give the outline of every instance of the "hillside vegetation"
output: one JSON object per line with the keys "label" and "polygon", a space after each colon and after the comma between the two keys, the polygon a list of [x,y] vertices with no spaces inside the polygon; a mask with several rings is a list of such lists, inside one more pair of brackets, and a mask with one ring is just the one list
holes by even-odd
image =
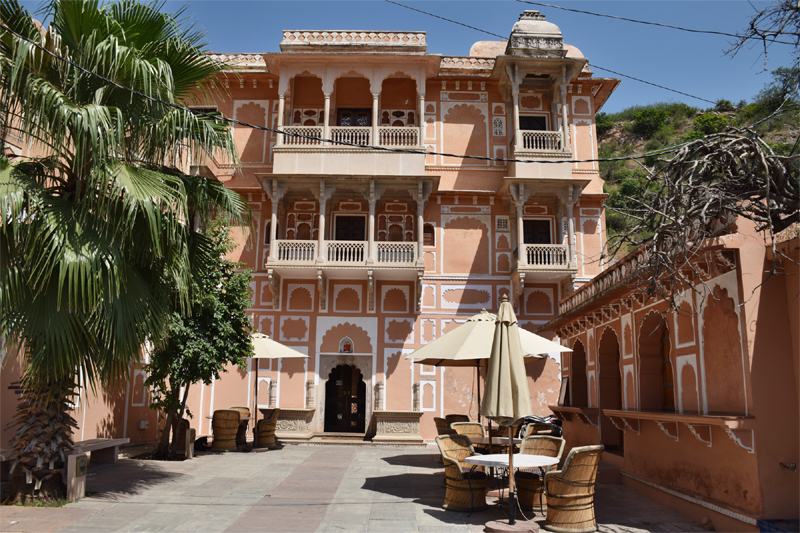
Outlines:
{"label": "hillside vegetation", "polygon": [[[599,113],[596,118],[600,158],[611,158],[658,151],[685,142],[694,140],[731,128],[753,127],[757,134],[768,142],[775,152],[785,155],[798,153],[800,134],[800,99],[796,90],[800,72],[800,68],[779,68],[772,72],[772,81],[749,102],[743,101],[736,104],[724,99],[718,101],[712,108],[703,109],[682,103],[663,102],[642,106],[634,106],[613,114]],[[669,153],[657,157],[600,163],[601,176],[605,181],[604,189],[608,195],[606,217],[609,237],[626,232],[632,225],[632,219],[623,212],[635,206],[634,198],[640,194],[648,168],[658,164],[658,157],[669,157]],[[764,120],[775,112],[788,96],[788,100],[778,116]],[[798,228],[791,228],[796,235]]]}

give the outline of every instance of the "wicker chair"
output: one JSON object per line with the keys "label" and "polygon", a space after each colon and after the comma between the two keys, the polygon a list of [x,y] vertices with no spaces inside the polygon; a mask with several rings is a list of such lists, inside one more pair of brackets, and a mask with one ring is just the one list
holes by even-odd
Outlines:
{"label": "wicker chair", "polygon": [[449,414],[444,417],[449,427],[454,423],[459,422],[470,422],[470,419],[468,415],[456,414]]}
{"label": "wicker chair", "polygon": [[531,423],[525,426],[524,431],[522,438],[535,435],[551,435],[553,430],[553,426],[549,424],[539,423]]}
{"label": "wicker chair", "polygon": [[280,409],[274,409],[268,418],[258,421],[257,425],[256,440],[256,447],[260,448],[265,447],[269,449],[275,449],[276,447],[275,431],[280,412]]}
{"label": "wicker chair", "polygon": [[[451,428],[459,435],[464,435],[471,439],[478,438],[486,437],[485,427],[481,424],[476,422],[456,422],[451,424]],[[475,451],[483,454],[488,453],[488,447],[473,444]]]}
{"label": "wicker chair", "polygon": [[435,417],[434,422],[436,426],[438,436],[439,435],[455,435],[456,433],[450,426],[444,418]]}
{"label": "wicker chair", "polygon": [[435,438],[441,453],[442,459],[445,465],[446,491],[443,507],[447,511],[467,512],[486,510],[486,489],[487,477],[481,466],[474,467],[464,461],[468,456],[476,455],[468,437],[460,435],[443,435]]}
{"label": "wicker chair", "polygon": [[548,472],[544,476],[545,493],[547,498],[547,514],[544,528],[549,531],[564,533],[580,533],[596,531],[597,527],[594,513],[593,500],[596,475],[604,446],[596,445],[572,448],[561,470]]}
{"label": "wicker chair", "polygon": [[240,422],[236,436],[236,445],[245,445],[249,426],[249,420],[245,420],[250,417],[250,411],[248,407],[237,406],[229,407],[229,410],[240,412]]}
{"label": "wicker chair", "polygon": [[[518,502],[523,511],[532,511],[544,514],[546,507],[546,497],[543,492],[543,480],[538,469],[528,469],[526,470],[518,470],[515,475],[518,491]],[[561,459],[566,442],[562,438],[543,435],[534,435],[524,438],[521,447],[521,454],[539,455]],[[554,470],[556,466],[547,467],[546,471]]]}
{"label": "wicker chair", "polygon": [[235,451],[237,448],[236,443],[237,431],[240,425],[240,415],[239,411],[233,410],[218,410],[213,413],[212,425],[213,435],[212,450],[217,451]]}

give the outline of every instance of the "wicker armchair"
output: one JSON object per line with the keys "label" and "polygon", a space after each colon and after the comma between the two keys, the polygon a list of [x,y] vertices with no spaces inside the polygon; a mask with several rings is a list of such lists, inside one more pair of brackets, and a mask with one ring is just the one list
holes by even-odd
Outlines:
{"label": "wicker armchair", "polygon": [[[485,427],[481,424],[476,422],[456,422],[451,424],[451,428],[459,435],[464,435],[471,439],[478,438],[486,437]],[[482,445],[477,445],[473,444],[475,451],[479,453],[488,453],[488,448]]]}
{"label": "wicker armchair", "polygon": [[278,446],[276,444],[275,431],[280,412],[280,409],[273,409],[272,412],[268,418],[258,421],[256,435],[256,447],[260,448],[265,447],[269,449],[274,449]]}
{"label": "wicker armchair", "polygon": [[450,426],[444,418],[435,417],[434,420],[438,435],[455,435],[456,433]]}
{"label": "wicker armchair", "polygon": [[[546,508],[546,497],[543,492],[543,480],[540,474],[540,469],[529,469],[525,470],[518,470],[515,475],[518,491],[518,502],[523,511],[531,511],[544,513]],[[541,435],[533,435],[523,439],[520,452],[522,454],[539,455],[558,458],[560,460],[566,443],[563,438]],[[556,466],[547,467],[546,471],[554,470]]]}
{"label": "wicker armchair", "polygon": [[218,410],[213,413],[212,425],[213,437],[212,446],[212,450],[217,451],[235,451],[237,448],[236,444],[237,432],[240,425],[240,415],[239,411],[233,410]]}
{"label": "wicker armchair", "polygon": [[468,456],[476,455],[468,437],[460,435],[443,435],[436,438],[445,467],[446,491],[443,507],[447,511],[466,512],[486,510],[486,489],[487,477],[481,466],[474,467],[464,461]]}
{"label": "wicker armchair", "polygon": [[524,431],[522,438],[535,435],[551,435],[553,430],[553,426],[549,424],[539,423],[530,423],[525,426]]}
{"label": "wicker armchair", "polygon": [[240,422],[236,436],[236,445],[245,445],[246,443],[247,434],[249,427],[249,420],[246,419],[250,417],[250,410],[248,407],[234,406],[228,409],[232,411],[236,411],[240,413]]}
{"label": "wicker armchair", "polygon": [[547,500],[547,514],[544,528],[549,531],[564,533],[580,533],[596,531],[597,527],[594,513],[593,500],[596,475],[604,446],[596,445],[572,448],[561,470],[548,472],[544,475],[544,483]]}
{"label": "wicker armchair", "polygon": [[470,419],[468,415],[456,414],[449,414],[444,417],[449,427],[454,423],[459,422],[470,422]]}

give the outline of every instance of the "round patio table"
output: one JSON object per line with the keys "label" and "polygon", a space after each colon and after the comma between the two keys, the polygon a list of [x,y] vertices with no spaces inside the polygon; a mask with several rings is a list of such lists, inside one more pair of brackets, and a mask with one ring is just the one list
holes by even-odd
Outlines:
{"label": "round patio table", "polygon": [[[525,454],[514,454],[514,468],[542,468],[558,464],[559,459],[555,457]],[[488,454],[486,455],[476,455],[465,458],[465,462],[477,466],[479,465],[491,467],[499,467],[508,468],[509,464],[509,454]]]}
{"label": "round patio table", "polygon": [[[489,445],[489,444],[501,446],[507,446],[509,441],[509,437],[492,437],[490,442],[490,437],[469,437],[471,443],[481,445]],[[516,446],[522,443],[522,438],[514,438],[513,441]]]}

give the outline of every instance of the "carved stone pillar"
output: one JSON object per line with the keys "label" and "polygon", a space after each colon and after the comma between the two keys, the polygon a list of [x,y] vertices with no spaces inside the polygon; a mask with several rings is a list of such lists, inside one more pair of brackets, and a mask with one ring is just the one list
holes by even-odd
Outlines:
{"label": "carved stone pillar", "polygon": [[270,236],[270,244],[268,258],[268,263],[274,263],[277,259],[277,247],[275,243],[277,237],[278,213],[281,199],[282,199],[284,191],[278,184],[277,180],[272,180],[270,186],[266,189],[271,202]]}
{"label": "carved stone pillar", "polygon": [[383,410],[385,401],[384,398],[384,382],[378,382],[375,386],[375,402],[374,409],[377,411]]}
{"label": "carved stone pillar", "polygon": [[418,182],[417,199],[417,242],[418,246],[417,251],[417,266],[424,266],[423,244],[424,224],[424,208],[425,204],[424,185],[422,182]]}
{"label": "carved stone pillar", "polygon": [[306,381],[306,409],[313,409],[315,406],[315,385],[313,380]]}
{"label": "carved stone pillar", "polygon": [[515,205],[517,224],[517,235],[518,265],[523,266],[527,265],[527,254],[525,249],[524,236],[524,222],[522,216],[524,206],[524,202],[516,200]]}
{"label": "carved stone pillar", "polygon": [[513,89],[512,97],[513,99],[513,108],[514,130],[514,142],[515,150],[519,150],[523,148],[521,132],[520,131],[520,123],[519,100],[519,89],[517,84],[515,82]]}
{"label": "carved stone pillar", "polygon": [[[283,130],[284,123],[285,105],[285,94],[280,94],[279,97],[278,113],[277,122],[277,128],[279,132]],[[277,134],[276,145],[280,146],[284,144],[284,136],[280,133]]]}
{"label": "carved stone pillar", "polygon": [[273,409],[277,408],[277,388],[275,380],[271,380],[269,390],[269,408]]}
{"label": "carved stone pillar", "polygon": [[379,145],[378,129],[379,121],[379,99],[380,93],[372,93],[373,98],[372,107],[372,139],[369,144],[375,145]]}
{"label": "carved stone pillar", "polygon": [[327,92],[324,95],[324,105],[323,128],[323,139],[330,139],[330,99],[331,93]]}

